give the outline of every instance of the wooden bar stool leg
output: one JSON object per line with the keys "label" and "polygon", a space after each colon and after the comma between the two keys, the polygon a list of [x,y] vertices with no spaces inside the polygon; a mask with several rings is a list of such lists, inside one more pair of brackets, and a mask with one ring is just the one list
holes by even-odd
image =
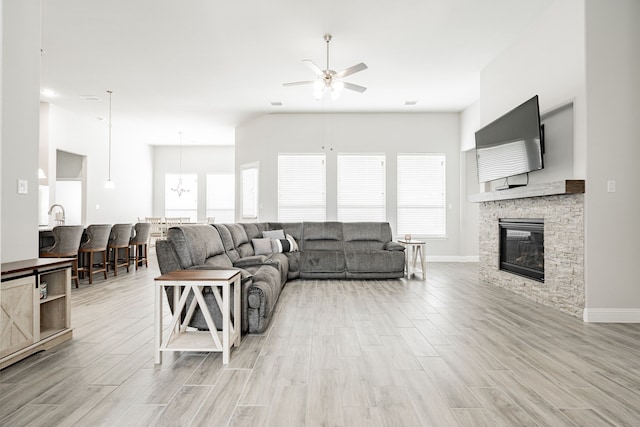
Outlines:
{"label": "wooden bar stool leg", "polygon": [[75,282],[75,287],[79,289],[79,282],[78,263],[78,256],[75,257],[73,261],[72,274],[72,278]]}
{"label": "wooden bar stool leg", "polygon": [[107,250],[105,250],[104,252],[103,250],[102,265],[105,281],[107,278]]}
{"label": "wooden bar stool leg", "polygon": [[114,276],[117,276],[118,269],[117,268],[118,252],[118,248],[113,248],[109,251],[113,253],[113,264],[112,264],[114,272]]}
{"label": "wooden bar stool leg", "polygon": [[94,257],[94,252],[90,250],[89,255],[88,273],[89,275],[89,284],[92,284],[93,269]]}

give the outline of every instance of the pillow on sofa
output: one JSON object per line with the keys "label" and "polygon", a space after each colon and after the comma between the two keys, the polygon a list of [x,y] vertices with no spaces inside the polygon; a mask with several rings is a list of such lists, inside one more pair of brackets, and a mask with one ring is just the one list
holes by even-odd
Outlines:
{"label": "pillow on sofa", "polygon": [[251,238],[254,250],[255,255],[264,255],[272,253],[271,240],[270,238],[256,238],[252,239]]}
{"label": "pillow on sofa", "polygon": [[276,253],[289,252],[294,252],[298,251],[298,246],[294,238],[288,235],[283,239],[271,239],[271,246],[272,252]]}
{"label": "pillow on sofa", "polygon": [[292,250],[290,251],[295,252],[299,251],[299,247],[296,241],[290,234],[286,234],[286,236],[285,238],[290,241],[292,249]]}
{"label": "pillow on sofa", "polygon": [[262,237],[264,238],[277,239],[285,239],[285,237],[284,230],[280,229],[279,230],[275,230],[265,231],[262,232]]}

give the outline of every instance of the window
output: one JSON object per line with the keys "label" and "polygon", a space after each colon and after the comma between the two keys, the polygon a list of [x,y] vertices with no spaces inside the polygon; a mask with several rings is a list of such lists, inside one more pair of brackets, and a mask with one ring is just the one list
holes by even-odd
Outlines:
{"label": "window", "polygon": [[339,154],[337,158],[337,219],[344,222],[355,221],[386,221],[385,172],[385,155],[361,155]]}
{"label": "window", "polygon": [[446,202],[445,179],[445,155],[439,154],[404,154],[397,157],[398,186],[397,191],[397,230],[399,237],[409,233],[415,236],[438,236],[442,237],[446,235]]}
{"label": "window", "polygon": [[197,222],[197,197],[198,191],[197,174],[177,174],[167,173],[165,176],[165,217],[189,217],[191,222]]}
{"label": "window", "polygon": [[258,168],[254,166],[241,169],[242,201],[241,199],[242,205],[241,210],[243,219],[254,219],[258,218]]}
{"label": "window", "polygon": [[215,223],[231,223],[235,221],[235,179],[234,174],[207,174],[206,205],[206,218],[215,218]]}
{"label": "window", "polygon": [[307,155],[278,155],[278,220],[283,222],[290,221],[324,221],[326,217],[326,185],[325,154],[309,154]]}

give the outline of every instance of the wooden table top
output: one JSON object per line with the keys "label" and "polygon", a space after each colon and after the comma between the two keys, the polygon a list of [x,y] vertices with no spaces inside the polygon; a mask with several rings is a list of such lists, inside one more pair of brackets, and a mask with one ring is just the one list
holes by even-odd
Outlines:
{"label": "wooden table top", "polygon": [[3,275],[7,274],[18,273],[32,270],[36,270],[49,268],[66,265],[72,266],[72,258],[36,258],[34,259],[30,259],[6,263],[2,263],[1,268]]}
{"label": "wooden table top", "polygon": [[227,281],[233,279],[236,275],[240,275],[240,270],[175,270],[155,278],[156,281]]}

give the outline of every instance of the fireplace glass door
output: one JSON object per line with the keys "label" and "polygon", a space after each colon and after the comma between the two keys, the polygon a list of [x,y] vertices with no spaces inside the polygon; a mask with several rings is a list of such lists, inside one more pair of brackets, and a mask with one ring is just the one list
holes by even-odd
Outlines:
{"label": "fireplace glass door", "polygon": [[500,269],[524,276],[544,283],[544,219],[502,219],[499,221],[500,233]]}

